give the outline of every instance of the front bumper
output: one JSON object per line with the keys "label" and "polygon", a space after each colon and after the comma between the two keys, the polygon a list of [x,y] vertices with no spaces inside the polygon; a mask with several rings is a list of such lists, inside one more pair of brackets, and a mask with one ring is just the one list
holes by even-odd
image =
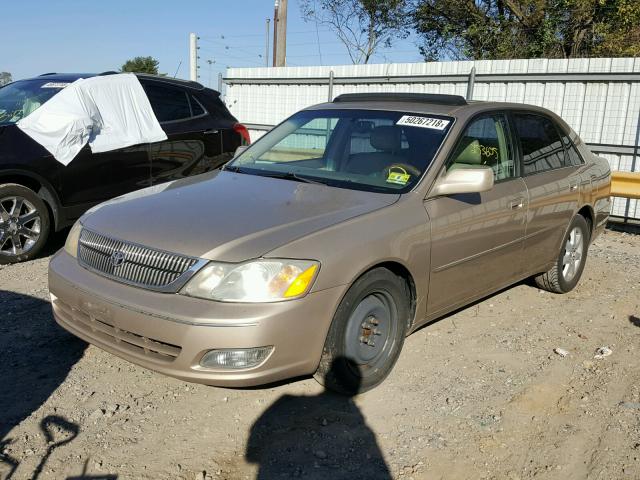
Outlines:
{"label": "front bumper", "polygon": [[[175,294],[158,293],[117,283],[82,268],[74,258],[61,249],[52,259],[49,266],[49,286],[54,317],[61,326],[75,335],[113,354],[149,369],[187,381],[219,386],[241,387],[264,384],[292,377],[311,374],[316,370],[328,330],[336,308],[347,287],[338,287],[312,293],[298,300],[263,304],[238,304],[214,302]],[[273,353],[259,366],[241,370],[217,370],[204,368],[199,365],[201,357],[211,349],[253,348],[273,345]]]}

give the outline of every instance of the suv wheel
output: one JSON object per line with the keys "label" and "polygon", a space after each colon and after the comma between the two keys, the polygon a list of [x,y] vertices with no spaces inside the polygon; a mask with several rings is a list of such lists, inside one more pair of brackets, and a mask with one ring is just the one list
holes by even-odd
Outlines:
{"label": "suv wheel", "polygon": [[560,253],[555,265],[548,271],[534,278],[536,284],[539,288],[556,293],[566,293],[572,290],[577,284],[582,274],[585,265],[590,238],[588,223],[583,216],[577,215],[571,223],[563,241]]}
{"label": "suv wheel", "polygon": [[382,382],[391,371],[398,358],[404,341],[410,313],[410,296],[405,280],[386,268],[376,268],[363,275],[350,288],[338,307],[325,342],[320,364],[314,376],[317,381],[329,389],[348,395],[352,395],[370,390]]}
{"label": "suv wheel", "polygon": [[32,259],[38,254],[46,242],[50,227],[50,219],[48,210],[42,199],[31,190],[23,186],[15,184],[0,185],[0,264],[15,263]]}

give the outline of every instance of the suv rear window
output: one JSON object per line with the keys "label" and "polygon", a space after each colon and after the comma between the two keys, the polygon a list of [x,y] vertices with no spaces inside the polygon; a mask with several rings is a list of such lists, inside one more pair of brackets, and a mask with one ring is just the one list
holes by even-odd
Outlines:
{"label": "suv rear window", "polygon": [[160,85],[156,83],[145,83],[143,85],[154,112],[159,122],[166,122],[187,119],[192,116],[189,100],[187,93],[181,89],[169,86]]}

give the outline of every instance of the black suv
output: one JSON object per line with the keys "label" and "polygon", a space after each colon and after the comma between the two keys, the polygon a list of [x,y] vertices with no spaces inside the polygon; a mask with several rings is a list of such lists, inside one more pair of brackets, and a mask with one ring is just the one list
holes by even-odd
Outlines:
{"label": "black suv", "polygon": [[108,152],[94,154],[87,145],[68,166],[58,163],[50,153],[20,130],[14,123],[31,113],[68,84],[80,78],[88,78],[96,74],[46,74],[39,77],[14,82],[0,88],[0,264],[12,263],[31,259],[42,249],[51,229],[57,231],[71,224],[93,205],[134,190],[216,169],[228,161],[238,147],[250,142],[248,130],[234,118],[220,99],[219,93],[198,83],[151,75],[136,74],[168,139],[162,142],[138,145]]}

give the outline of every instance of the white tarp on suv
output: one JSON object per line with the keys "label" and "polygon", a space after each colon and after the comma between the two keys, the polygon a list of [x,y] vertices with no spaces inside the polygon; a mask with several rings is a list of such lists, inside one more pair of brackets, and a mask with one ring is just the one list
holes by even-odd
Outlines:
{"label": "white tarp on suv", "polygon": [[45,148],[61,163],[68,165],[88,142],[93,153],[104,152],[138,144],[151,143],[166,140],[167,136],[160,126],[142,86],[133,73],[100,76],[77,80],[55,95],[34,112],[16,124],[20,129]]}

